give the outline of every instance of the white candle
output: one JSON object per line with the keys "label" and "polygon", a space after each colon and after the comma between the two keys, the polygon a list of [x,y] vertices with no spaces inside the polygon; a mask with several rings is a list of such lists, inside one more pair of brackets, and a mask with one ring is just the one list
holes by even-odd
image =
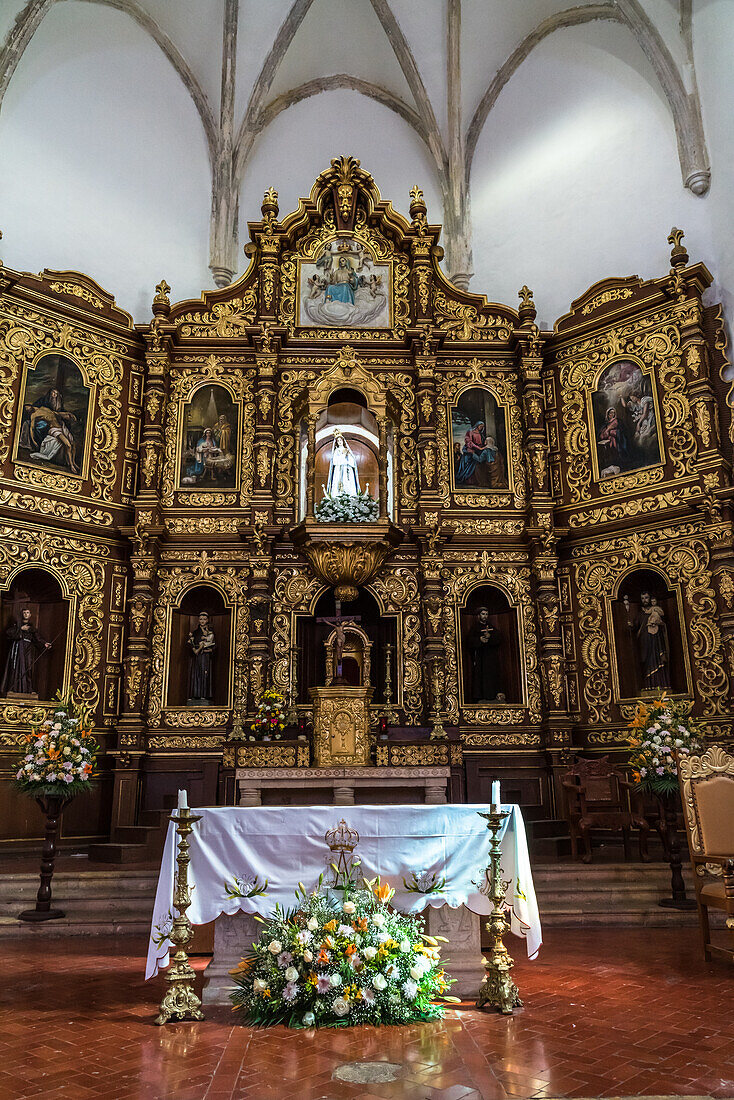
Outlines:
{"label": "white candle", "polygon": [[493,781],[492,784],[491,794],[492,802],[492,808],[493,812],[497,813],[501,810],[500,799],[500,781]]}
{"label": "white candle", "polygon": [[188,808],[187,793],[186,789],[178,789],[178,810]]}

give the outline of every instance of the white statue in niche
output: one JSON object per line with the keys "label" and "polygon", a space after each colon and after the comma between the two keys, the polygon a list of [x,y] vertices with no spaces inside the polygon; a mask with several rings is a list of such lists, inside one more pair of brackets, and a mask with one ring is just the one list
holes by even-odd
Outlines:
{"label": "white statue in niche", "polygon": [[359,495],[360,490],[356,459],[347,441],[341,432],[336,428],[333,438],[333,446],[326,491],[327,496],[335,498],[341,494],[347,494],[353,496]]}

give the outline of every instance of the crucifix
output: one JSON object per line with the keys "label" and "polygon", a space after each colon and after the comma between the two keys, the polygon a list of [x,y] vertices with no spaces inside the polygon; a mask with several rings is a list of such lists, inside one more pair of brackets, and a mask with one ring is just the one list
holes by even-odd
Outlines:
{"label": "crucifix", "polygon": [[333,649],[335,672],[332,683],[339,686],[349,684],[343,676],[343,654],[346,634],[345,627],[361,621],[361,616],[351,616],[347,618],[342,618],[341,611],[341,601],[335,600],[336,616],[318,618],[317,622],[334,626],[335,636]]}

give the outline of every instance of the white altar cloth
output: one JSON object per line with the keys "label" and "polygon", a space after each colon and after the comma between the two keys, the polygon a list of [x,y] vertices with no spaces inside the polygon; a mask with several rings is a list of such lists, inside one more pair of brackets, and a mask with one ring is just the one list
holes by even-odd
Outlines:
{"label": "white altar cloth", "polygon": [[[485,820],[477,815],[490,807],[471,804],[421,805],[276,807],[226,807],[191,809],[200,819],[190,837],[189,884],[192,898],[187,914],[195,926],[215,920],[220,914],[257,913],[267,917],[278,903],[287,909],[293,906],[296,885],[301,881],[309,891],[316,887],[320,873],[327,872],[334,857],[323,837],[343,819],[360,835],[354,854],[362,860],[361,873],[370,879],[378,875],[396,889],[391,905],[406,913],[418,913],[427,907],[464,906],[476,914],[489,914],[492,902],[478,890],[489,855],[489,835]],[[528,955],[534,958],[542,942],[539,915],[534,891],[523,818],[518,806],[504,805],[509,812],[502,836],[502,874],[509,883],[506,900],[511,912],[511,931],[526,940]],[[153,977],[169,960],[176,847],[175,827],[169,823],[155,900],[145,978]],[[266,895],[244,897],[252,883],[262,886],[267,878]]]}

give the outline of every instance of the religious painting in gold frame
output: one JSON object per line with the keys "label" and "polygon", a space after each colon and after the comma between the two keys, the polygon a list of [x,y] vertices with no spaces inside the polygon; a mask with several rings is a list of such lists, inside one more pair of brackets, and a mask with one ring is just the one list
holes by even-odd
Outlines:
{"label": "religious painting in gold frame", "polygon": [[326,242],[320,254],[313,260],[299,258],[297,270],[297,292],[296,323],[298,327],[311,328],[390,329],[393,325],[393,265],[391,260],[377,261],[370,248],[362,241],[345,234]]}
{"label": "religious painting in gold frame", "polygon": [[636,472],[664,466],[664,451],[661,425],[656,392],[651,370],[633,356],[623,356],[606,363],[596,375],[592,388],[587,391],[587,412],[590,435],[592,467],[595,481],[602,483],[624,478],[621,488],[632,487]]}
{"label": "religious painting in gold frame", "polygon": [[508,434],[507,411],[490,390],[481,386],[468,386],[455,395],[448,407],[447,423],[450,427],[449,445],[451,449],[449,465],[451,473],[451,488],[454,493],[473,492],[512,492],[512,470],[508,460]]}
{"label": "religious painting in gold frame", "polygon": [[239,468],[241,405],[229,387],[221,382],[206,382],[196,388],[182,404],[180,419],[180,433],[177,460],[177,482],[179,490],[194,490],[215,491],[237,489],[239,484]]}
{"label": "religious painting in gold frame", "polygon": [[13,457],[15,462],[78,479],[81,484],[87,476],[91,449],[89,425],[93,420],[95,386],[89,382],[80,364],[65,352],[41,352],[23,371]]}

